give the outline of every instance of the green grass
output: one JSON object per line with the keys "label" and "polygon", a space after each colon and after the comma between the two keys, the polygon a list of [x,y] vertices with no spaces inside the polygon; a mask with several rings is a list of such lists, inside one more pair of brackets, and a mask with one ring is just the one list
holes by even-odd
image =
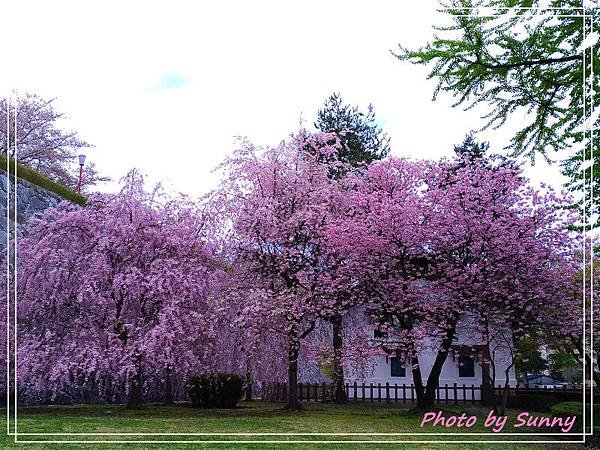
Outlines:
{"label": "green grass", "polygon": [[[419,428],[421,416],[400,405],[372,404],[357,404],[341,405],[308,403],[303,411],[283,411],[280,405],[258,401],[248,403],[243,401],[237,409],[196,410],[184,404],[170,407],[149,405],[137,410],[128,410],[121,406],[106,405],[51,406],[19,408],[18,433],[117,433],[234,433],[238,432],[305,433],[313,432],[330,433],[350,432],[355,433],[393,433],[426,431],[451,432],[446,436],[215,436],[34,436],[20,435],[18,440],[210,440],[428,440],[478,440],[507,439],[518,440],[519,436],[457,436],[458,428]],[[36,449],[89,448],[105,449],[110,448],[176,448],[187,449],[200,447],[221,448],[319,448],[355,448],[359,447],[378,448],[453,448],[472,449],[477,448],[520,449],[547,448],[539,444],[474,444],[470,443],[428,444],[324,444],[308,443],[299,445],[274,443],[268,444],[150,444],[82,444],[14,444],[11,436],[4,436],[0,443],[0,448],[15,448],[23,446]],[[476,408],[467,408],[466,413],[480,416],[477,424],[467,431],[476,432],[489,432],[482,425],[487,410]],[[517,411],[510,411],[509,416],[509,426],[505,431],[521,431],[512,427]],[[522,437],[521,440],[541,439],[556,440],[556,436]],[[6,428],[6,410],[2,410],[2,427]],[[451,407],[448,411],[461,412],[460,407]],[[552,448],[568,448],[563,443]]]}
{"label": "green grass", "polygon": [[[17,162],[17,177],[37,186],[54,193],[74,203],[82,206],[86,203],[86,199],[84,196],[80,195],[61,184],[55,182],[36,171]],[[7,158],[5,154],[0,154],[0,169],[5,171],[7,166]],[[14,160],[10,159],[10,171],[12,175],[14,172]]]}

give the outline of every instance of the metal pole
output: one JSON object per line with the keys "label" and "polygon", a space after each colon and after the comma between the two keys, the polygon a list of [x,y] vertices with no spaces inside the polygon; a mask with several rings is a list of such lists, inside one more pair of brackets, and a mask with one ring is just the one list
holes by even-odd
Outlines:
{"label": "metal pole", "polygon": [[83,164],[80,164],[79,179],[77,187],[77,194],[80,194],[81,187],[82,181],[83,168]]}

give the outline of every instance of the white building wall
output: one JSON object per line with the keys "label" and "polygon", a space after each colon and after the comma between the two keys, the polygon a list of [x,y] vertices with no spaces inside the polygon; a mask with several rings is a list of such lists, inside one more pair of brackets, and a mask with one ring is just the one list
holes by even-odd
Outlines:
{"label": "white building wall", "polygon": [[[366,399],[371,399],[371,385],[373,385],[373,398],[379,398],[379,389],[384,400],[387,396],[386,383],[389,387],[389,398],[394,399],[397,391],[399,399],[405,397],[411,399],[411,387],[414,383],[412,369],[407,360],[405,364],[405,377],[391,376],[391,357],[378,356],[371,359],[367,366],[373,369],[354,373],[351,367],[345,367],[345,380],[349,388],[348,394],[350,399],[355,398],[354,384],[356,383],[356,398],[360,400],[363,394],[363,384]],[[459,400],[479,400],[482,381],[482,371],[481,362],[475,356],[474,369],[474,377],[461,377],[459,373],[459,361],[457,356],[451,351],[448,355],[442,369],[439,380],[439,397],[444,399],[447,385],[449,398],[454,401],[454,383],[457,389],[456,393]],[[478,348],[480,357],[482,338],[480,333],[471,329],[466,325],[459,325],[456,338],[452,345],[465,349]],[[510,361],[507,351],[503,351],[501,346],[492,342],[490,346],[496,370],[495,386],[504,385],[505,381],[505,370]],[[328,383],[332,381],[313,364],[301,360],[299,364],[299,382],[304,383]],[[431,350],[422,350],[418,355],[423,383],[425,385],[435,359],[438,345],[430,340],[424,343],[423,348]],[[364,327],[368,329],[367,336],[371,336],[375,343],[374,326],[367,321],[361,309],[357,308],[354,312],[355,316],[364,321]],[[322,335],[327,335],[330,326],[327,322],[319,323],[318,328]],[[516,387],[515,371],[513,367],[509,372],[509,387]],[[463,324],[475,323],[475,317],[470,318],[465,314]],[[402,388],[404,384],[404,395]]]}
{"label": "white building wall", "polygon": [[[405,385],[406,396],[411,399],[410,386],[414,384],[412,369],[407,359],[405,365],[405,376],[401,377],[391,375],[392,364],[391,357],[379,356],[373,359],[373,369],[371,373],[364,375],[354,374],[350,368],[346,369],[346,382],[351,385],[349,392],[349,398],[354,398],[354,382],[359,386],[357,396],[360,400],[362,393],[362,383],[367,386],[366,395],[369,399],[371,383],[375,386],[375,397],[377,397],[379,386],[385,391],[386,382],[390,387],[390,398],[395,398],[395,391],[402,399],[401,386]],[[480,400],[480,387],[482,383],[482,366],[479,358],[474,357],[474,376],[470,377],[460,376],[459,369],[459,358],[451,351],[448,355],[441,371],[439,381],[440,391],[439,398],[445,398],[446,384],[448,388],[448,397],[454,400],[454,383],[457,387],[457,398],[462,401],[466,395],[467,400]],[[495,368],[495,386],[504,386],[506,379],[506,370],[511,360],[510,355],[506,347],[492,342],[490,346]],[[480,346],[483,340],[479,333],[463,327],[457,330],[457,337],[453,344],[467,347]],[[423,384],[426,383],[437,354],[434,350],[420,352],[418,356]],[[509,370],[509,386],[516,388],[517,384],[514,367]],[[425,343],[424,348],[438,348],[430,341]],[[476,389],[469,389],[474,385]],[[383,392],[384,399],[387,394]]]}
{"label": "white building wall", "polygon": [[[397,397],[402,398],[402,385],[405,385],[406,396],[411,399],[410,386],[414,384],[413,375],[410,365],[406,364],[406,373],[404,377],[391,376],[391,358],[381,356],[375,358],[375,365],[371,375],[361,377],[355,376],[350,370],[346,377],[347,382],[350,386],[349,397],[354,399],[354,383],[356,382],[358,389],[357,395],[358,399],[362,398],[362,384],[366,384],[366,398],[370,397],[370,385],[373,384],[375,391],[374,396],[378,397],[378,385],[381,386],[383,399],[386,397],[385,389],[386,383],[390,386],[390,398],[395,398],[395,392],[399,392]],[[459,377],[458,359],[449,354],[443,366],[439,379],[440,393],[440,398],[445,399],[445,386],[448,385],[448,398],[454,400],[454,384],[457,384],[457,396],[460,401],[466,396],[466,400],[480,400],[480,392],[478,388],[482,383],[482,369],[480,362],[474,362],[474,377]],[[436,355],[432,353],[418,355],[421,366],[421,373],[425,385]],[[506,363],[502,361],[496,361],[496,386],[500,385],[504,386]],[[511,387],[516,387],[515,371],[511,369],[508,382]],[[472,391],[471,386],[476,386]]]}

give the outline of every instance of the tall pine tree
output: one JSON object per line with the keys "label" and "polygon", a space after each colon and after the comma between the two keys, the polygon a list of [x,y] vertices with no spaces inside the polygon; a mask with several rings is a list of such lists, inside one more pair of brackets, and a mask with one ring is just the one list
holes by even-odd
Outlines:
{"label": "tall pine tree", "polygon": [[342,147],[338,155],[340,160],[355,167],[363,163],[368,164],[375,160],[383,159],[390,152],[389,139],[377,123],[373,107],[370,103],[365,114],[361,112],[358,107],[344,104],[339,93],[333,93],[325,102],[317,114],[317,119],[314,124],[315,128],[323,132],[334,132],[340,139]]}

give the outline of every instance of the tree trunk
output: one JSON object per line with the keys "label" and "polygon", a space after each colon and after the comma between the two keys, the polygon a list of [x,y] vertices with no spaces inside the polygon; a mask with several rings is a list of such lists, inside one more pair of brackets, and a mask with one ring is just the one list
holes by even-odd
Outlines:
{"label": "tree trunk", "polygon": [[290,341],[288,351],[288,398],[287,403],[283,408],[287,410],[298,410],[302,409],[298,396],[298,364],[299,342],[296,334]]}
{"label": "tree trunk", "polygon": [[336,315],[331,320],[333,331],[333,379],[335,387],[335,403],[342,404],[346,402],[346,398],[344,384],[344,373],[342,359],[343,335],[343,327],[342,316]]}
{"label": "tree trunk", "polygon": [[443,365],[447,359],[448,349],[440,348],[428,377],[423,398],[421,402],[420,408],[430,408],[435,407],[436,391],[439,386],[439,379]]}
{"label": "tree trunk", "polygon": [[171,365],[167,363],[165,370],[165,394],[164,403],[165,405],[169,405],[173,404],[172,381],[172,376],[171,371],[172,373]]}
{"label": "tree trunk", "polygon": [[[573,338],[572,341],[574,346],[578,353],[574,355],[580,362],[582,365],[584,357],[587,365],[593,367],[592,372],[593,380],[596,386],[600,386],[600,373],[596,369],[594,365],[593,360],[588,353],[584,351],[583,346],[582,340]],[[582,377],[582,381],[585,385],[585,381],[587,374],[583,372]]]}
{"label": "tree trunk", "polygon": [[131,380],[130,389],[129,395],[126,407],[129,408],[136,408],[141,406],[143,402],[142,391],[142,377],[141,358],[141,354],[136,354],[134,358],[134,365],[136,369],[136,373],[134,375]]}
{"label": "tree trunk", "polygon": [[526,389],[529,389],[528,373],[527,371],[523,371],[524,379],[524,384]]}
{"label": "tree trunk", "polygon": [[425,391],[422,378],[418,356],[411,356],[410,360],[412,368],[413,382],[415,387],[415,391],[417,400],[417,409],[425,409],[427,402],[425,398]]}
{"label": "tree trunk", "polygon": [[[411,343],[412,356],[410,358],[411,369],[417,402],[417,409],[426,409],[429,402],[426,398],[420,363],[414,347],[414,343]],[[410,317],[406,315],[399,317],[402,330],[409,332],[413,329],[413,323]],[[405,292],[408,290],[405,287]]]}
{"label": "tree trunk", "polygon": [[436,391],[439,386],[439,379],[442,368],[445,362],[455,336],[456,328],[458,317],[455,317],[451,326],[446,331],[446,336],[444,337],[428,378],[423,399],[420,405],[418,404],[419,408],[431,408],[435,406]]}
{"label": "tree trunk", "polygon": [[502,416],[506,415],[507,402],[509,393],[509,389],[510,385],[509,383],[510,379],[510,371],[514,364],[514,359],[513,357],[511,364],[506,368],[505,373],[505,380],[504,387],[500,404],[498,408],[498,415]]}
{"label": "tree trunk", "polygon": [[252,401],[252,392],[253,386],[252,373],[249,367],[249,365],[247,365],[246,375],[245,392],[245,401]]}
{"label": "tree trunk", "polygon": [[496,406],[496,401],[494,391],[494,381],[491,376],[490,367],[491,355],[489,345],[489,332],[487,318],[482,318],[482,327],[483,331],[482,336],[483,340],[482,357],[482,382],[481,401],[483,406]]}

